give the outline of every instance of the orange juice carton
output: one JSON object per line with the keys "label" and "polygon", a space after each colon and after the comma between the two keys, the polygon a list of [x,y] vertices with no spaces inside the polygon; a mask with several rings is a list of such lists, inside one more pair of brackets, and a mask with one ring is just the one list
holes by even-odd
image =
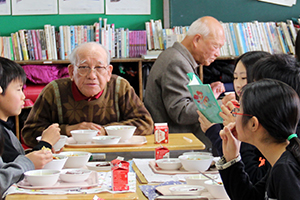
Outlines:
{"label": "orange juice carton", "polygon": [[167,123],[155,123],[154,128],[154,136],[155,140],[154,142],[155,144],[164,143],[168,143],[168,137],[169,131]]}
{"label": "orange juice carton", "polygon": [[125,161],[117,160],[113,160],[112,163],[114,163],[112,169],[112,190],[115,191],[120,191],[129,190],[128,179],[129,167],[129,163]]}

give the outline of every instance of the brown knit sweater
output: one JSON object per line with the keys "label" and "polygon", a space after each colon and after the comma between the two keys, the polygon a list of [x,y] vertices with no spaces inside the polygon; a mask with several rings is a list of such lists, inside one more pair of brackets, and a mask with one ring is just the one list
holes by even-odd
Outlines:
{"label": "brown knit sweater", "polygon": [[69,78],[64,78],[53,81],[46,86],[40,94],[29,114],[29,115],[22,130],[22,135],[26,144],[31,147],[37,145],[36,137],[41,135],[44,129],[54,123],[60,123],[61,134],[66,135],[66,125],[73,125],[82,122],[91,122],[105,126],[120,124],[133,125],[137,127],[134,135],[148,135],[153,133],[153,121],[150,114],[144,106],[142,102],[126,79],[113,75],[108,83],[102,94],[98,99],[90,101],[85,100],[77,101],[74,100],[71,88],[72,82]]}

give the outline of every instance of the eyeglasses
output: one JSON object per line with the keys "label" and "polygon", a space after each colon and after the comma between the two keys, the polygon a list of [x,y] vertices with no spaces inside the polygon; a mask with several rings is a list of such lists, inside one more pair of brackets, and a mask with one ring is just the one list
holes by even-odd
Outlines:
{"label": "eyeglasses", "polygon": [[238,115],[241,115],[253,117],[253,115],[248,114],[240,113],[240,108],[235,107],[231,112],[232,116],[235,117]]}
{"label": "eyeglasses", "polygon": [[93,68],[91,68],[87,66],[80,66],[76,67],[79,69],[77,69],[78,73],[82,76],[85,76],[89,74],[90,74],[90,73],[93,69],[96,73],[96,74],[100,75],[104,75],[107,70],[107,66],[97,66]]}

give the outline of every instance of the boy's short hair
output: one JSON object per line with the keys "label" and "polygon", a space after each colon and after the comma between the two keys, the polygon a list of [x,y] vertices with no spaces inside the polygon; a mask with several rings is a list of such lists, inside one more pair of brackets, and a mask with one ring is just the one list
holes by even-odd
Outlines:
{"label": "boy's short hair", "polygon": [[15,80],[19,80],[25,84],[26,82],[26,74],[24,70],[20,65],[13,61],[6,58],[0,57],[0,67],[3,70],[2,77],[0,73],[0,86],[2,87],[3,91],[2,95],[3,94],[5,94],[6,89],[11,82]]}

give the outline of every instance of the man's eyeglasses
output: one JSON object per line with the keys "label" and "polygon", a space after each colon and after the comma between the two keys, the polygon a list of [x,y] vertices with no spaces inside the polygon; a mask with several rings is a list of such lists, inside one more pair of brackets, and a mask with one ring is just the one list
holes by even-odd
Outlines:
{"label": "man's eyeglasses", "polygon": [[79,66],[77,67],[78,69],[77,68],[78,73],[82,76],[84,76],[88,75],[93,69],[96,73],[96,74],[100,75],[104,75],[107,70],[107,67],[105,66],[97,66],[93,68],[91,68],[87,66]]}
{"label": "man's eyeglasses", "polygon": [[241,115],[248,116],[252,117],[253,115],[248,114],[240,113],[240,108],[235,107],[231,112],[232,116],[235,117],[238,115]]}

